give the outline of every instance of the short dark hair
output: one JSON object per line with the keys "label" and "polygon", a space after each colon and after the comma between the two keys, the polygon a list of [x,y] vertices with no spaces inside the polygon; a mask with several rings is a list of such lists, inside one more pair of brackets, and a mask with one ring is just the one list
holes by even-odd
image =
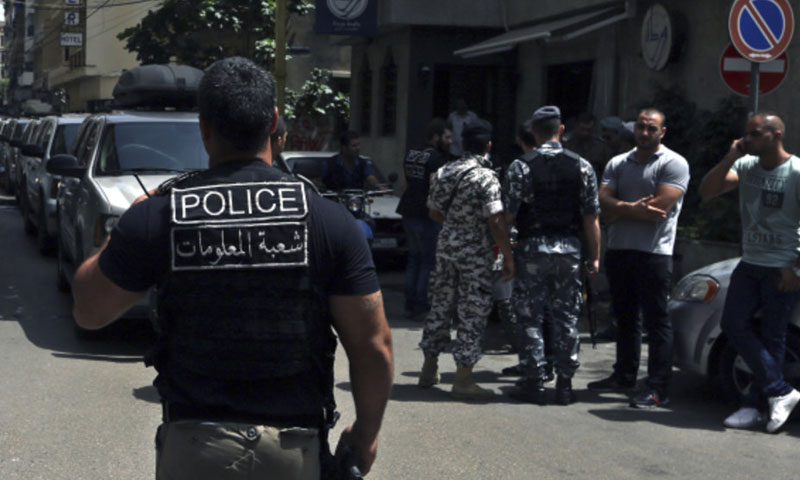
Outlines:
{"label": "short dark hair", "polygon": [[436,136],[441,137],[446,129],[451,129],[442,118],[436,117],[431,120],[427,128],[426,133],[426,140],[428,141],[432,140]]}
{"label": "short dark hair", "polygon": [[650,116],[659,116],[661,119],[661,127],[664,127],[666,124],[666,117],[664,113],[660,110],[656,108],[652,107],[648,107],[641,110],[637,116],[637,121],[639,116],[643,115]]}
{"label": "short dark hair", "polygon": [[349,146],[350,142],[355,139],[360,138],[360,135],[356,132],[351,130],[347,130],[340,134],[339,141],[340,147]]}
{"label": "short dark hair", "polygon": [[517,135],[520,140],[526,145],[532,147],[536,146],[537,142],[532,132],[532,120],[527,120],[518,127]]}
{"label": "short dark hair", "polygon": [[553,117],[538,122],[532,123],[532,128],[534,132],[543,137],[547,138],[551,138],[559,133],[560,128],[561,124],[561,119],[557,117]]}
{"label": "short dark hair", "polygon": [[216,132],[236,150],[242,152],[255,152],[263,150],[269,141],[275,106],[275,85],[272,75],[250,60],[242,57],[229,57],[215,62],[206,70],[198,88],[198,104],[199,114],[210,126]]}
{"label": "short dark hair", "polygon": [[276,127],[275,131],[271,135],[269,140],[273,143],[279,138],[283,137],[287,130],[286,124],[283,115],[278,115]]}

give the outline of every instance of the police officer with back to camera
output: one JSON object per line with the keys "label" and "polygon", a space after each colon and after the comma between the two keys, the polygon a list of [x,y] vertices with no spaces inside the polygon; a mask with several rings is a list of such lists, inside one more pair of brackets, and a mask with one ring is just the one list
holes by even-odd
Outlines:
{"label": "police officer with back to camera", "polygon": [[546,365],[545,342],[542,329],[547,313],[552,320],[552,347],[556,374],[556,402],[565,406],[575,401],[571,380],[578,366],[579,338],[577,324],[582,301],[581,288],[581,234],[586,233],[587,249],[586,275],[591,279],[598,272],[600,243],[598,187],[594,171],[590,163],[575,153],[561,147],[559,139],[564,130],[558,106],[545,106],[533,112],[532,129],[538,148],[514,161],[508,169],[504,191],[507,220],[516,222],[518,233],[516,256],[516,275],[512,299],[522,335],[519,341],[519,355],[523,373],[523,383],[509,393],[512,398],[542,405],[547,401],[544,386]]}
{"label": "police officer with back to camera", "polygon": [[157,479],[335,478],[322,470],[328,461],[327,433],[333,414],[333,356],[337,340],[330,327],[334,327],[348,356],[357,419],[345,429],[339,442],[352,448],[357,464],[365,474],[375,460],[378,433],[391,386],[393,365],[390,333],[370,251],[352,216],[341,206],[319,197],[303,184],[271,166],[270,132],[275,129],[274,81],[268,73],[247,59],[236,57],[216,61],[205,73],[198,90],[200,128],[211,168],[167,182],[150,198],[138,200],[122,217],[104,246],[78,268],[73,285],[75,319],[83,328],[98,329],[113,322],[157,284],[160,334],[156,351],[149,357],[159,374],[154,383],[162,399],[164,421],[156,434]]}
{"label": "police officer with back to camera", "polygon": [[427,139],[425,146],[420,149],[409,149],[403,163],[403,192],[396,210],[403,218],[403,225],[406,235],[408,250],[405,284],[405,317],[421,319],[430,309],[430,302],[428,298],[428,289],[429,279],[436,263],[436,244],[441,225],[430,218],[426,203],[430,187],[431,178],[437,170],[450,160],[449,147],[452,135],[442,118],[433,118],[428,126],[426,135]]}

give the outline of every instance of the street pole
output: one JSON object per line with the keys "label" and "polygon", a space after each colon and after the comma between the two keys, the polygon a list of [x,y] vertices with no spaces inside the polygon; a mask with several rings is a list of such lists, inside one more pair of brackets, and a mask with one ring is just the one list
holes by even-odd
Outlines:
{"label": "street pole", "polygon": [[758,111],[759,87],[759,83],[760,63],[756,62],[751,62],[750,83],[750,107],[751,115],[755,115]]}
{"label": "street pole", "polygon": [[285,102],[286,74],[286,22],[287,18],[286,5],[286,0],[276,0],[276,10],[275,21],[276,25],[275,32],[275,71],[277,95],[277,105],[279,113],[283,114]]}

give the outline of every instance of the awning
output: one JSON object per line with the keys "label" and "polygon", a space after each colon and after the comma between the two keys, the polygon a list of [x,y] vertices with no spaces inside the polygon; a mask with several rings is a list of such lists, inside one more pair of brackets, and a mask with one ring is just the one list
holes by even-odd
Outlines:
{"label": "awning", "polygon": [[553,40],[568,40],[627,18],[629,14],[624,7],[613,6],[541,23],[536,25],[515,29],[471,46],[455,51],[454,54],[465,58],[474,57],[509,51],[518,44],[538,39]]}

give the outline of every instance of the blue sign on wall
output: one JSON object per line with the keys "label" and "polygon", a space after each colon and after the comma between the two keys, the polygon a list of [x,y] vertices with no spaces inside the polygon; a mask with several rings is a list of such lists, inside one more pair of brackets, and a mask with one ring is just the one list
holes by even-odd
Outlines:
{"label": "blue sign on wall", "polygon": [[377,0],[316,0],[316,11],[315,32],[324,34],[373,36],[376,32],[377,24]]}

